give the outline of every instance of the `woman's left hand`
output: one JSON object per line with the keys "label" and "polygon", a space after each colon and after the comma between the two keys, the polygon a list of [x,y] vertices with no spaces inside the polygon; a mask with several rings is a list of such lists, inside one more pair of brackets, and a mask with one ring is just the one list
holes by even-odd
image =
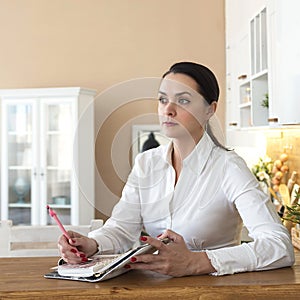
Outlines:
{"label": "woman's left hand", "polygon": [[[193,252],[188,249],[182,236],[171,230],[166,230],[159,238],[155,238],[147,236],[140,237],[142,241],[152,245],[159,251],[158,254],[144,254],[135,256],[131,260],[131,264],[127,265],[128,268],[133,269],[138,269],[151,270],[163,274],[169,275],[174,277],[178,277],[190,275],[195,275],[211,273],[216,271],[212,266],[205,252]],[[163,243],[161,239],[169,238],[171,242],[167,244]]]}

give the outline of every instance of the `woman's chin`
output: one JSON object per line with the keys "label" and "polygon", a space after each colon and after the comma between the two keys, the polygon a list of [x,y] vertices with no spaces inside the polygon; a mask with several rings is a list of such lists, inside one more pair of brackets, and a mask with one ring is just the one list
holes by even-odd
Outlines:
{"label": "woman's chin", "polygon": [[164,127],[166,128],[162,128],[162,131],[165,136],[171,139],[183,137],[184,135],[184,133],[179,129],[181,128],[169,127]]}

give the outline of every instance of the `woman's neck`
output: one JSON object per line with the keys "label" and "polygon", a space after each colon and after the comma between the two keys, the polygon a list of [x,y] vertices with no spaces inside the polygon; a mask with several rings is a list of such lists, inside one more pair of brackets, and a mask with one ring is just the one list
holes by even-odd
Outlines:
{"label": "woman's neck", "polygon": [[176,158],[181,160],[182,161],[192,152],[202,137],[204,132],[203,132],[196,138],[188,137],[184,139],[173,139],[173,156],[174,154]]}
{"label": "woman's neck", "polygon": [[183,160],[193,151],[197,144],[203,136],[203,132],[202,135],[197,139],[190,138],[185,140],[181,139],[173,139],[172,163],[174,170],[175,168],[176,176],[175,184],[176,184],[180,174],[181,173],[182,165]]}

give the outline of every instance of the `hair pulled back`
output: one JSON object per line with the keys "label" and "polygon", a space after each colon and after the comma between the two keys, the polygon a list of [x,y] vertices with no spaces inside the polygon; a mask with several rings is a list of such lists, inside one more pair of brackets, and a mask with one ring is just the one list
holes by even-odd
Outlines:
{"label": "hair pulled back", "polygon": [[193,78],[196,82],[198,86],[198,92],[204,97],[206,101],[210,104],[214,101],[218,101],[220,92],[218,83],[216,78],[212,71],[203,65],[191,62],[179,62],[172,65],[168,71],[162,76],[163,78],[171,73],[177,74],[176,73],[184,74]]}

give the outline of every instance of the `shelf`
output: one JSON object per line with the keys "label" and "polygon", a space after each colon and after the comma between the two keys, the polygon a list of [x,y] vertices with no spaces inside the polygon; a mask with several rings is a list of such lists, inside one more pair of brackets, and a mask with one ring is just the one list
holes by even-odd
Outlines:
{"label": "shelf", "polygon": [[8,170],[23,170],[27,171],[32,169],[32,166],[17,166],[13,165],[15,166],[10,166],[9,165]]}
{"label": "shelf", "polygon": [[31,208],[31,203],[9,203],[9,208]]}
{"label": "shelf", "polygon": [[54,171],[71,171],[71,167],[69,168],[65,167],[53,166],[47,166],[47,170]]}
{"label": "shelf", "polygon": [[51,208],[54,209],[71,209],[71,204],[62,205],[56,204],[51,204]]}
{"label": "shelf", "polygon": [[32,131],[9,131],[6,133],[10,136],[30,136],[32,135]]}
{"label": "shelf", "polygon": [[240,87],[249,86],[250,86],[250,80],[248,79],[246,80],[244,80],[240,81]]}
{"label": "shelf", "polygon": [[51,131],[47,131],[47,135],[69,135],[72,133],[69,131],[65,131],[53,130],[49,130]]}
{"label": "shelf", "polygon": [[251,101],[244,103],[239,105],[239,107],[240,109],[247,108],[251,107],[252,103]]}
{"label": "shelf", "polygon": [[266,69],[262,71],[252,75],[251,80],[254,80],[268,74],[268,70]]}

